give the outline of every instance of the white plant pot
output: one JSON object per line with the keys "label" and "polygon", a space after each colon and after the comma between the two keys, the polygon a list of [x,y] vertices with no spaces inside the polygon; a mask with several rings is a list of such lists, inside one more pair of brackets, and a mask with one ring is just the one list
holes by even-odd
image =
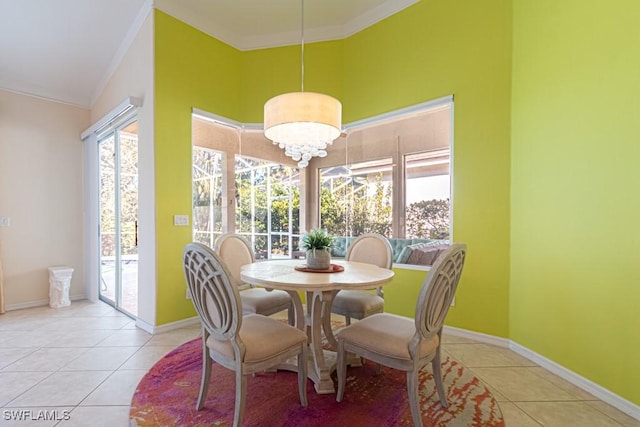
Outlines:
{"label": "white plant pot", "polygon": [[331,262],[331,255],[329,249],[311,249],[306,252],[306,258],[307,268],[317,270],[325,270],[330,268]]}

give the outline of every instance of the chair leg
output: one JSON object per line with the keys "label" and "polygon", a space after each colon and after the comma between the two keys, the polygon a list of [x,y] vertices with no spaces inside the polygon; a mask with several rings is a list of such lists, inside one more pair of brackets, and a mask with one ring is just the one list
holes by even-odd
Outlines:
{"label": "chair leg", "polygon": [[204,407],[204,403],[208,392],[208,388],[210,380],[211,372],[211,365],[212,363],[209,352],[209,348],[207,347],[205,342],[205,338],[203,336],[202,343],[203,347],[202,356],[202,373],[200,390],[196,406],[196,410],[200,410]]}
{"label": "chair leg", "polygon": [[346,326],[349,326],[351,323],[351,318],[349,316],[345,316],[345,320]]}
{"label": "chair leg", "polygon": [[422,418],[421,412],[419,404],[418,383],[419,385],[418,377],[419,370],[413,371],[407,371],[407,388],[411,411],[415,427],[423,427]]}
{"label": "chair leg", "polygon": [[436,350],[436,354],[432,362],[433,374],[436,386],[437,391],[440,399],[441,405],[444,409],[448,407],[448,403],[443,384],[442,379],[441,370],[441,366],[440,347]]}
{"label": "chair leg", "polygon": [[336,367],[337,367],[337,371],[338,389],[336,395],[336,402],[341,402],[342,401],[345,389],[346,377],[346,353],[343,340],[338,340],[338,349]]}
{"label": "chair leg", "polygon": [[238,427],[242,426],[244,411],[247,380],[245,375],[243,375],[241,366],[238,366],[235,372],[236,382],[235,398],[234,417],[233,426]]}
{"label": "chair leg", "polygon": [[288,324],[292,326],[295,326],[295,310],[294,306],[293,301],[292,301],[287,311],[288,313]]}
{"label": "chair leg", "polygon": [[298,357],[298,384],[300,401],[302,406],[305,407],[307,406],[307,385],[308,365],[307,350],[306,341],[302,345],[302,350]]}

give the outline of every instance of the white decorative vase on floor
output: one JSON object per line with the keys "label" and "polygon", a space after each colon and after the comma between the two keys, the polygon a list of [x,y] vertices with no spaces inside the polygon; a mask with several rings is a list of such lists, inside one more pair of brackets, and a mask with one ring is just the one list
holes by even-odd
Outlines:
{"label": "white decorative vase on floor", "polygon": [[317,270],[325,270],[330,268],[331,262],[331,255],[329,249],[311,249],[306,251],[306,260],[307,268]]}

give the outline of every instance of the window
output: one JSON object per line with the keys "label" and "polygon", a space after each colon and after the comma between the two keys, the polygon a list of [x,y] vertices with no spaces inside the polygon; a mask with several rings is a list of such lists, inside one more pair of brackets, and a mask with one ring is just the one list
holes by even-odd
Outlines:
{"label": "window", "polygon": [[433,239],[450,239],[450,150],[447,148],[419,153],[405,156],[405,185],[406,195],[405,200],[406,238]]}
{"label": "window", "polygon": [[299,247],[300,188],[299,173],[297,168],[282,165],[271,162],[236,155],[235,171],[236,187],[236,231],[250,241],[255,251],[257,258],[289,258]]}
{"label": "window", "polygon": [[317,190],[319,206],[311,206],[312,211],[318,212],[318,225],[336,236],[356,237],[362,234],[374,232],[395,239],[424,239],[449,240],[451,235],[450,207],[451,203],[450,167],[452,103],[410,109],[410,112],[364,121],[346,130],[339,140],[330,147],[326,158],[314,159],[312,164],[318,165]]}
{"label": "window", "polygon": [[[254,249],[257,258],[289,258],[299,249],[300,225],[304,210],[300,205],[300,176],[294,162],[284,156],[281,149],[265,138],[261,130],[248,130],[241,124],[203,112],[202,114],[194,114],[192,122],[193,164],[192,182],[193,204],[192,223],[194,240],[213,247],[217,238],[225,232],[238,233],[247,239]],[[281,161],[291,161],[282,165]]]}
{"label": "window", "polygon": [[349,124],[338,140],[328,148],[326,157],[312,159],[308,168],[298,170],[293,161],[284,155],[281,149],[265,138],[261,129],[203,112],[194,114],[192,125],[194,150],[193,214],[194,240],[213,245],[218,235],[228,231],[243,235],[252,245],[258,258],[288,258],[298,255],[300,234],[319,226],[336,236],[353,237],[373,232],[395,239],[451,239],[450,155],[452,136],[452,99],[448,97]]}
{"label": "window", "polygon": [[212,247],[217,237],[222,234],[222,153],[210,149],[193,146],[193,183],[192,187],[193,213],[193,240]]}
{"label": "window", "polygon": [[365,233],[379,233],[391,238],[392,232],[392,158],[386,158],[381,160],[324,168],[320,169],[320,227],[337,236],[358,236]]}

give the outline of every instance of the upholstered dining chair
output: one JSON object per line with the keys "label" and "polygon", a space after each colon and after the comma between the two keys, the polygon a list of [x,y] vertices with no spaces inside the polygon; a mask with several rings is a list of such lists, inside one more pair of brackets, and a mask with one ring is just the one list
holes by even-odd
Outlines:
{"label": "upholstered dining chair", "polygon": [[255,288],[243,283],[240,277],[240,272],[241,266],[255,262],[255,256],[250,244],[245,238],[236,234],[228,233],[219,237],[216,241],[214,247],[215,250],[227,264],[233,281],[239,287],[243,310],[243,314],[253,313],[268,316],[286,310],[288,311],[289,324],[293,325],[295,320],[294,315],[294,307],[290,296],[287,292],[280,290],[267,290],[263,288]]}
{"label": "upholstered dining chair", "polygon": [[407,388],[414,425],[422,426],[421,412],[419,407],[418,378],[419,371],[428,363],[432,363],[433,374],[441,405],[448,406],[441,375],[440,358],[442,328],[461,275],[466,255],[466,245],[457,243],[452,245],[441,255],[430,269],[420,292],[415,311],[415,319],[385,313],[375,314],[342,329],[337,333],[338,349],[337,369],[338,387],[336,399],[339,403],[344,396],[346,379],[346,353],[350,352],[380,364],[407,372]]}
{"label": "upholstered dining chair", "polygon": [[243,316],[239,290],[231,278],[229,270],[221,257],[208,247],[199,243],[190,243],[183,250],[184,271],[194,306],[200,318],[202,326],[203,370],[196,410],[202,410],[206,399],[211,373],[211,360],[235,372],[235,402],[233,426],[242,426],[247,384],[246,376],[273,367],[297,355],[299,399],[303,407],[307,405],[306,383],[307,379],[307,337],[304,332],[285,323],[262,315],[254,314]]}
{"label": "upholstered dining chair", "polygon": [[[377,313],[382,313],[384,309],[384,302],[381,288],[377,288],[376,294],[365,291],[353,290],[344,290],[339,292],[334,298],[332,308],[332,313],[344,316],[347,325],[351,325],[351,318],[362,319],[370,315]],[[382,235],[375,233],[368,233],[359,236],[349,245],[345,256],[345,260],[374,264],[382,268],[390,269],[393,262],[393,255],[392,248],[388,240]]]}

